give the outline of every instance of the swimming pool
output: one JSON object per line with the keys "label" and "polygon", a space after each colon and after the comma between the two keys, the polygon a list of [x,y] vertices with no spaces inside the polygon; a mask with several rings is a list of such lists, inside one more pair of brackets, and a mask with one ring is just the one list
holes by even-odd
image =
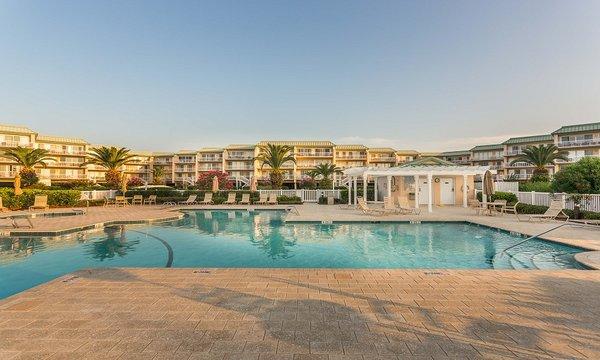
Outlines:
{"label": "swimming pool", "polygon": [[508,254],[499,255],[502,250],[525,239],[506,232],[466,223],[337,223],[330,225],[311,223],[283,223],[284,211],[193,211],[181,220],[148,225],[113,226],[92,232],[82,232],[58,237],[0,238],[0,299],[7,296],[81,268],[100,267],[241,267],[314,268],[418,268],[537,269],[583,268],[572,258],[574,254],[583,251],[576,248],[535,239],[511,249]]}

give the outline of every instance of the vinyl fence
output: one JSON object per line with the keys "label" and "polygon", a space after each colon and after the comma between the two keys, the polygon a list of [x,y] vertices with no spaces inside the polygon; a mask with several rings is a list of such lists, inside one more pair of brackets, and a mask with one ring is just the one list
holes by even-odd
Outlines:
{"label": "vinyl fence", "polygon": [[81,191],[81,200],[100,200],[106,198],[110,198],[110,199],[114,198],[117,192],[117,190],[95,190],[91,191]]}
{"label": "vinyl fence", "polygon": [[[494,187],[496,191],[507,192],[514,192],[518,191],[519,187],[519,183],[517,182],[508,182],[500,181],[494,183]],[[481,190],[482,188],[482,182],[476,182],[475,185],[475,189],[477,190]]]}
{"label": "vinyl fence", "polygon": [[[528,204],[537,205],[549,206],[551,199],[558,199],[562,201],[566,209],[574,209],[574,202],[570,194],[560,193],[555,193],[555,194],[543,192],[531,192],[509,191],[515,194],[520,202]],[[600,212],[600,194],[584,194],[580,203],[580,209],[595,212]]]}
{"label": "vinyl fence", "polygon": [[301,198],[303,202],[318,202],[320,197],[327,197],[332,196],[337,199],[341,198],[340,197],[340,190],[330,190],[318,189],[314,190],[304,189],[295,190],[291,189],[292,190],[259,190],[259,194],[268,194],[266,195],[275,194],[278,196],[297,196]]}

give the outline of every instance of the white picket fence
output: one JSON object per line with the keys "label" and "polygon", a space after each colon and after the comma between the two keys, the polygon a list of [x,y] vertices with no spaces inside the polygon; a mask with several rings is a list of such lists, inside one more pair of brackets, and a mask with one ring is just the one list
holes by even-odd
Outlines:
{"label": "white picket fence", "polygon": [[[553,193],[541,192],[505,191],[513,193],[517,196],[518,201],[522,203],[534,205],[546,206],[550,205],[551,200],[556,199],[562,201],[564,208],[572,210],[574,207],[574,202],[572,198],[572,194],[560,193]],[[580,194],[583,198],[580,202],[580,209],[595,212],[600,212],[600,194]],[[497,189],[495,191],[503,191]],[[475,191],[479,192],[482,190],[477,190]]]}
{"label": "white picket fence", "polygon": [[288,190],[258,190],[261,195],[264,194],[270,195],[271,194],[275,194],[278,196],[297,196],[301,198],[303,202],[309,202],[317,203],[320,197],[327,197],[332,196],[337,199],[341,198],[340,197],[340,190],[331,190],[319,189],[313,190],[305,189],[301,189],[295,190],[292,189]]}
{"label": "white picket fence", "polygon": [[80,199],[83,200],[100,200],[105,198],[110,198],[110,199],[114,198],[117,193],[117,190],[95,190],[91,191],[81,191],[81,195]]}
{"label": "white picket fence", "polygon": [[[494,188],[496,191],[507,192],[513,192],[518,191],[519,187],[519,183],[517,182],[511,182],[499,181],[494,183]],[[481,190],[482,188],[482,182],[476,182],[475,185],[475,189],[477,190]]]}

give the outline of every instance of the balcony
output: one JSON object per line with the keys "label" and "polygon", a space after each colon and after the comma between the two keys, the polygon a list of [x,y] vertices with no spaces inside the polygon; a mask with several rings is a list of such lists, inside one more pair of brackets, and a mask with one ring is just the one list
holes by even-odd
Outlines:
{"label": "balcony", "polygon": [[[65,180],[81,180],[89,178],[84,174],[82,173],[76,174],[66,174],[56,173],[44,174],[38,173],[38,177],[42,179],[46,179]],[[102,175],[103,180],[104,179],[104,175]]]}
{"label": "balcony", "polygon": [[15,171],[0,171],[0,178],[13,178],[15,177],[17,172]]}
{"label": "balcony", "polygon": [[515,162],[517,163],[509,164],[506,166],[509,168],[519,168],[530,167],[534,167],[534,166],[526,162]]}
{"label": "balcony", "polygon": [[155,160],[154,163],[156,165],[166,165],[170,166],[172,163],[172,161],[170,160]]}
{"label": "balcony", "polygon": [[175,162],[182,164],[191,164],[195,163],[195,160],[193,159],[179,159]]}
{"label": "balcony", "polygon": [[595,147],[600,146],[600,138],[594,138],[592,139],[587,139],[568,141],[560,141],[557,143],[557,147],[560,148],[586,147]]}
{"label": "balcony", "polygon": [[519,180],[527,180],[531,178],[532,176],[532,174],[524,174],[518,173],[520,174],[512,174],[506,175],[504,176],[504,180],[507,181],[514,179]]}
{"label": "balcony", "polygon": [[373,157],[368,161],[373,162],[396,162],[396,157],[388,156],[381,156],[379,157]]}
{"label": "balcony", "polygon": [[83,162],[69,162],[51,161],[46,162],[46,163],[48,167],[71,167],[78,168],[83,166]]}
{"label": "balcony", "polygon": [[254,167],[252,166],[227,166],[226,169],[229,170],[239,170],[243,171],[254,170]]}
{"label": "balcony", "polygon": [[573,163],[585,158],[590,157],[600,157],[600,155],[582,155],[584,156],[579,156],[569,157],[567,161],[562,160],[558,160],[555,162],[560,163]]}
{"label": "balcony", "polygon": [[203,156],[198,159],[199,162],[222,162],[223,158],[224,157],[218,156],[211,157],[207,156]]}
{"label": "balcony", "polygon": [[[251,155],[228,155],[227,158],[229,160],[253,160],[255,156]],[[217,160],[220,161],[221,159]]]}
{"label": "balcony", "polygon": [[336,158],[336,160],[366,160],[367,156],[365,155],[337,155]]}
{"label": "balcony", "polygon": [[33,148],[33,144],[31,143],[23,143],[7,141],[2,141],[4,142],[0,142],[0,147],[10,147],[8,148],[16,147],[21,146],[19,147]]}
{"label": "balcony", "polygon": [[85,156],[88,154],[84,151],[67,150],[63,149],[45,149],[48,150],[49,154],[60,155],[80,156]]}
{"label": "balcony", "polygon": [[504,155],[507,156],[518,156],[523,154],[523,151],[521,150],[508,150],[510,151],[506,151]]}
{"label": "balcony", "polygon": [[201,172],[216,171],[222,171],[222,168],[220,167],[199,167],[199,171]]}
{"label": "balcony", "polygon": [[296,156],[301,157],[333,157],[333,153],[332,151],[322,152],[324,151],[304,152],[301,151],[296,154]]}

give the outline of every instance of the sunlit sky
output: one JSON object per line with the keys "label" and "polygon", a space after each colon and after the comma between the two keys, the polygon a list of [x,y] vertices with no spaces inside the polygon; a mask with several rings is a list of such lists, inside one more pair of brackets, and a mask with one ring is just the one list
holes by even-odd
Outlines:
{"label": "sunlit sky", "polygon": [[309,139],[431,151],[469,148],[477,144],[502,141],[511,136],[547,133],[563,125],[600,121],[600,1],[284,1],[170,1],[0,0],[0,123],[25,125],[43,134],[81,137],[93,143],[117,144],[140,150],[172,151],[272,139]]}

